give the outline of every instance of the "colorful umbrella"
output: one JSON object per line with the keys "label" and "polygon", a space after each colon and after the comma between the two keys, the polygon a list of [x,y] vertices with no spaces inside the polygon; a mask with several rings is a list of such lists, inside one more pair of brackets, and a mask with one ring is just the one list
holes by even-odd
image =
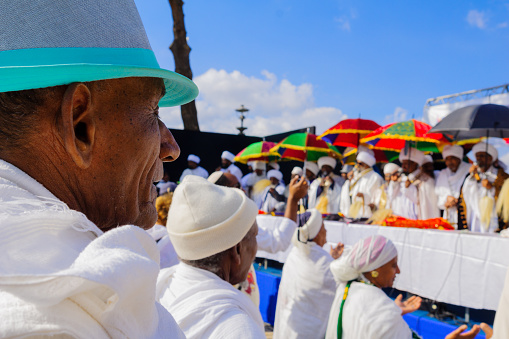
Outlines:
{"label": "colorful umbrella", "polygon": [[347,119],[340,122],[334,126],[326,130],[319,138],[320,138],[336,146],[351,147],[359,147],[359,140],[380,127],[380,125],[373,121],[359,118],[360,119]]}
{"label": "colorful umbrella", "polygon": [[275,146],[275,142],[259,141],[261,142],[256,142],[248,146],[236,155],[233,161],[244,163],[251,161],[258,161],[269,162],[279,160],[280,157],[279,153],[269,151]]}
{"label": "colorful umbrella", "polygon": [[308,133],[294,133],[281,141],[271,150],[276,152],[280,155],[282,159],[302,161],[316,161],[323,156],[330,156],[341,159],[341,153],[339,149],[318,138],[316,135]]}
{"label": "colorful umbrella", "polygon": [[[373,149],[375,158],[377,163],[385,163],[392,162],[398,159],[399,155],[399,151],[381,150],[377,149]],[[355,164],[357,152],[357,148],[350,147],[345,149],[343,153],[343,160],[344,164]]]}
{"label": "colorful umbrella", "polygon": [[402,150],[407,142],[410,142],[412,146],[422,151],[436,152],[440,152],[440,146],[449,142],[441,133],[427,133],[431,128],[431,126],[422,122],[413,119],[408,121],[393,123],[383,126],[372,132],[360,140],[360,142],[368,144],[375,149],[398,151]]}

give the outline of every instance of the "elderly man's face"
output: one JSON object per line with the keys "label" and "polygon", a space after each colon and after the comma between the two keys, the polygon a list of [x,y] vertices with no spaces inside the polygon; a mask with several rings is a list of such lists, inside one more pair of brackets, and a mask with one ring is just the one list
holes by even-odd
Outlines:
{"label": "elderly man's face", "polygon": [[146,228],[152,227],[157,219],[155,204],[157,193],[154,183],[163,178],[163,161],[173,161],[179,156],[180,150],[171,133],[159,118],[158,111],[158,103],[164,92],[163,80],[155,78],[127,78],[110,80],[98,95],[92,97],[98,116],[96,122],[94,161],[89,171],[94,173],[88,184],[94,186],[94,195],[85,202],[90,209],[86,214],[92,214],[92,219],[102,230],[125,224],[132,224]]}
{"label": "elderly man's face", "polygon": [[418,164],[410,160],[403,160],[402,162],[402,166],[401,166],[404,173],[408,175],[409,174],[413,172],[418,169]]}
{"label": "elderly man's face", "polygon": [[493,159],[491,155],[490,155],[486,152],[478,152],[475,154],[476,160],[476,161],[478,165],[482,171],[483,172],[487,171],[491,166],[493,161]]}
{"label": "elderly man's face", "polygon": [[188,167],[191,169],[195,169],[199,166],[198,165],[196,162],[192,161],[188,161]]}
{"label": "elderly man's face", "polygon": [[447,167],[451,172],[455,173],[457,170],[462,160],[457,157],[453,156],[447,156],[445,159],[445,163]]}

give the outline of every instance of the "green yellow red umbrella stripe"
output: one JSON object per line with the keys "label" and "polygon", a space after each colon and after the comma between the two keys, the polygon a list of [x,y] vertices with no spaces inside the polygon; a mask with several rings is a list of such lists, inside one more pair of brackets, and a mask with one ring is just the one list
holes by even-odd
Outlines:
{"label": "green yellow red umbrella stripe", "polygon": [[274,147],[271,151],[279,153],[282,159],[302,161],[316,161],[319,157],[326,156],[331,156],[341,159],[341,154],[339,149],[318,138],[316,135],[308,133],[294,133],[284,139],[276,145]]}
{"label": "green yellow red umbrella stripe", "polygon": [[248,146],[240,152],[235,156],[234,161],[244,163],[251,161],[260,161],[267,162],[279,160],[280,156],[279,153],[270,150],[275,146],[275,142],[261,141],[260,142],[256,142]]}

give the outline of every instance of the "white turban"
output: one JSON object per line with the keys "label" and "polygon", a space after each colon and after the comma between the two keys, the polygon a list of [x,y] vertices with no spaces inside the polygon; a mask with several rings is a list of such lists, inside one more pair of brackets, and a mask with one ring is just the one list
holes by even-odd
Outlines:
{"label": "white turban", "polygon": [[317,164],[318,162],[318,167],[321,169],[324,165],[328,165],[334,169],[337,163],[335,159],[331,157],[327,156],[326,156],[318,159]]}
{"label": "white turban", "polygon": [[399,161],[403,164],[403,160],[408,160],[412,161],[416,163],[420,166],[423,164],[424,156],[425,154],[421,151],[418,150],[414,148],[410,148],[409,150],[409,154],[404,154],[405,152],[404,148],[400,153],[399,156]]}
{"label": "white turban", "polygon": [[384,175],[392,174],[400,169],[400,166],[396,165],[398,164],[391,163],[387,163],[384,167],[383,169]]}
{"label": "white turban", "polygon": [[425,155],[422,162],[423,165],[427,163],[433,163],[433,159],[431,155]]}
{"label": "white turban", "polygon": [[330,266],[331,271],[336,279],[336,280],[345,282],[359,278],[363,273],[372,271],[384,265],[393,259],[398,255],[397,250],[392,242],[383,236],[379,235],[375,235],[361,240],[356,243],[349,252],[343,254],[339,259],[334,261]]}
{"label": "white turban", "polygon": [[306,243],[309,241],[314,239],[318,234],[321,228],[323,222],[321,213],[315,209],[310,209],[305,213],[309,213],[309,217],[306,223],[301,227],[297,228],[295,232],[294,239],[302,243]]}
{"label": "white turban", "polygon": [[222,155],[221,156],[222,159],[225,159],[233,163],[235,156],[235,155],[228,151],[223,151]]}
{"label": "white turban", "polygon": [[198,156],[191,154],[190,154],[187,159],[189,161],[191,161],[197,164],[201,163],[200,162],[200,158]]}
{"label": "white turban", "polygon": [[256,161],[248,161],[247,164],[247,166],[253,168],[253,166],[255,162]]}
{"label": "white turban", "polygon": [[253,170],[265,170],[265,163],[264,163],[260,161],[254,161],[252,165]]}
{"label": "white turban", "polygon": [[267,164],[275,170],[279,170],[280,168],[279,164],[276,162],[270,162]]}
{"label": "white turban", "polygon": [[317,164],[313,162],[306,161],[305,164],[305,168],[311,172],[315,175],[319,172],[319,168]]}
{"label": "white turban", "polygon": [[489,144],[487,144],[484,142],[478,142],[472,149],[472,151],[474,155],[477,153],[482,152],[486,152],[490,155],[491,155],[493,159],[491,160],[493,161],[497,160],[498,156],[498,152],[494,146]]}
{"label": "white turban", "polygon": [[275,178],[278,179],[279,182],[282,182],[283,176],[283,175],[280,171],[276,170],[271,170],[267,172],[267,177],[270,181],[271,178]]}
{"label": "white turban", "polygon": [[376,161],[375,157],[367,152],[363,151],[362,151],[358,153],[356,158],[357,162],[362,162],[371,167],[376,163]]}
{"label": "white turban", "polygon": [[442,151],[442,156],[444,160],[449,156],[453,156],[460,159],[461,160],[462,159],[464,155],[464,151],[462,147],[455,145],[445,145]]}
{"label": "white turban", "polygon": [[292,175],[297,175],[302,176],[303,172],[302,168],[296,166],[296,167],[293,168],[291,172]]}
{"label": "white turban", "polygon": [[226,187],[215,185],[198,176],[186,176],[174,193],[168,216],[167,228],[170,239],[179,257],[186,260],[199,260],[227,250],[240,242],[252,227],[258,213],[258,209],[255,203],[240,189]]}

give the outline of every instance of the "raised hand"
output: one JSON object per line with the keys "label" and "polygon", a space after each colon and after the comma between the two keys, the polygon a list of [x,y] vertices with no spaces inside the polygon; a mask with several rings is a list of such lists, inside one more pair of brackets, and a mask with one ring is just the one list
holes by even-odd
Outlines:
{"label": "raised hand", "polygon": [[470,331],[463,333],[462,332],[467,329],[467,325],[462,325],[455,330],[447,335],[444,339],[473,339],[480,332],[480,328],[479,325],[474,325]]}
{"label": "raised hand", "polygon": [[335,259],[338,259],[342,254],[344,250],[344,244],[340,243],[339,243],[334,247],[332,247],[330,251],[330,255]]}
{"label": "raised hand", "polygon": [[401,293],[395,300],[396,305],[402,310],[402,315],[404,315],[415,311],[419,309],[421,305],[422,299],[422,298],[417,296],[413,296],[409,298],[405,301],[403,302],[402,300],[403,296]]}

